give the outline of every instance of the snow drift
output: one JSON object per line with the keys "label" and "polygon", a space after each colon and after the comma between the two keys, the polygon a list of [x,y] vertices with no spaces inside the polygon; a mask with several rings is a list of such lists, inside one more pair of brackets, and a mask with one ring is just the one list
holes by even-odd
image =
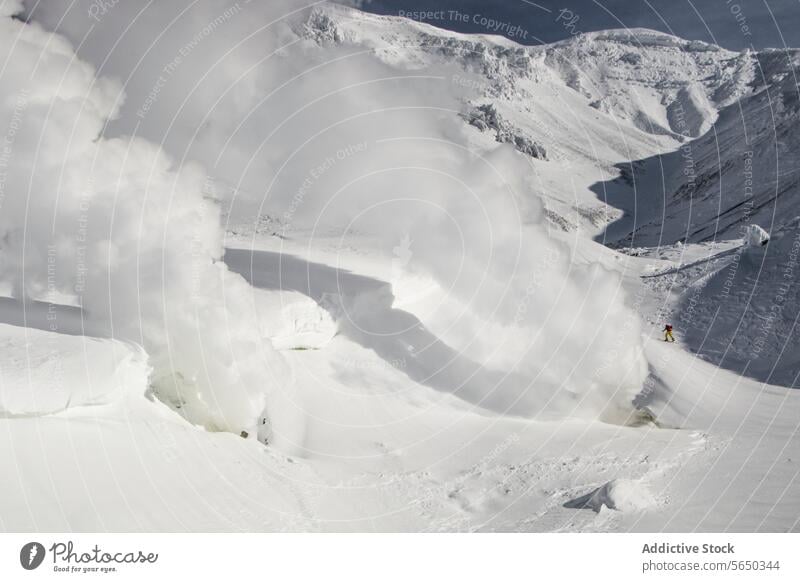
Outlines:
{"label": "snow drift", "polygon": [[142,350],[118,341],[108,342],[75,337],[64,338],[58,342],[53,341],[52,334],[37,330],[27,330],[26,336],[5,340],[3,347],[5,360],[26,362],[25,368],[7,367],[0,376],[0,418],[14,418],[40,416],[62,412],[74,407],[107,405],[119,402],[128,396],[141,395],[141,387],[146,385],[149,370],[146,357]]}

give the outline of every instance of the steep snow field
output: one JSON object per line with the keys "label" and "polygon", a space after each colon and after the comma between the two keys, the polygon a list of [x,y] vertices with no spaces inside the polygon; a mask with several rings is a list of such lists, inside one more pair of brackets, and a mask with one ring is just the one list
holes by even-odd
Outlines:
{"label": "steep snow field", "polygon": [[[262,3],[220,20],[212,2],[199,2],[192,22],[218,21],[215,32],[193,45],[197,28],[179,22],[164,38],[131,41],[112,27],[134,21],[123,3],[84,45],[85,12],[41,15],[44,28],[8,18],[19,6],[2,5],[0,130],[16,138],[13,157],[2,158],[0,233],[0,463],[10,471],[0,487],[0,530],[40,531],[799,531],[800,394],[797,390],[797,195],[794,174],[797,110],[794,52],[737,53],[647,30],[598,32],[539,47],[523,47],[498,37],[456,34],[418,23],[326,5],[283,19],[292,3]],[[141,22],[172,22],[167,3]],[[660,331],[667,320],[675,326],[677,343],[665,343]],[[158,58],[175,54],[184,58],[170,70]],[[152,71],[167,77],[154,95]],[[71,37],[77,49],[47,26]]]}

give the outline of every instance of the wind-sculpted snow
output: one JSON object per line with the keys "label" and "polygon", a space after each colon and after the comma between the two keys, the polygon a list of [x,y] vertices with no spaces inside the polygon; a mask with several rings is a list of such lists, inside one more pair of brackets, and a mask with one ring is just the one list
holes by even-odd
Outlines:
{"label": "wind-sculpted snow", "polygon": [[[208,190],[203,169],[194,164],[177,165],[156,145],[139,138],[102,138],[105,121],[115,116],[123,99],[119,85],[97,76],[91,66],[77,59],[66,39],[5,16],[0,19],[0,53],[4,55],[0,74],[0,130],[5,138],[0,179],[0,277],[18,300],[78,303],[88,324],[102,336],[119,338],[142,344],[149,354],[152,387],[156,394],[188,419],[213,429],[237,431],[256,425],[265,413],[279,430],[281,415],[269,405],[279,385],[280,362],[253,327],[245,281],[229,273],[220,259],[222,252],[219,212]],[[48,319],[48,330],[57,331],[65,325],[55,312]]]}
{"label": "wind-sculpted snow", "polygon": [[[40,330],[29,330],[25,336],[21,333],[5,337],[3,344],[3,373],[0,379],[0,418],[29,418],[61,413],[84,407],[111,406],[124,403],[128,405],[138,397],[143,401],[143,387],[147,387],[149,368],[143,349],[118,341],[104,341],[77,336],[53,338],[53,334]],[[26,361],[26,367],[12,367],[8,363]]]}

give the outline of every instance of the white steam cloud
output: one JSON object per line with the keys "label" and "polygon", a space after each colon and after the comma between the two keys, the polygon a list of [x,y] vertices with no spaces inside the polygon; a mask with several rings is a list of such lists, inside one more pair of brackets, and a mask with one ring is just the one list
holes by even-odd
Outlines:
{"label": "white steam cloud", "polygon": [[175,164],[158,146],[140,138],[100,138],[106,120],[116,115],[120,86],[97,76],[91,66],[77,59],[69,43],[61,37],[7,16],[11,11],[5,3],[6,14],[0,20],[0,52],[7,56],[0,73],[0,132],[5,132],[0,215],[0,278],[12,287],[17,298],[70,297],[82,306],[92,332],[141,343],[151,356],[153,390],[192,421],[216,430],[236,431],[256,426],[261,415],[268,414],[271,420],[282,418],[269,406],[279,399],[280,359],[248,323],[253,319],[246,283],[223,265],[219,211],[208,198],[206,174],[197,164]]}

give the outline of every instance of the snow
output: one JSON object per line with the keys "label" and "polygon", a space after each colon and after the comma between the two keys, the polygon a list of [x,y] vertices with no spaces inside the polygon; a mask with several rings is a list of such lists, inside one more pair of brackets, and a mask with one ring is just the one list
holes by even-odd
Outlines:
{"label": "snow", "polygon": [[281,311],[281,320],[284,326],[274,335],[270,336],[276,349],[318,349],[324,347],[333,337],[337,332],[336,326],[329,313],[322,308],[319,304],[307,298],[298,298],[297,301],[287,303]]}
{"label": "snow", "polygon": [[0,414],[10,418],[30,416],[39,416],[69,411],[74,408],[97,406],[108,406],[122,402],[127,397],[138,392],[144,395],[150,370],[143,350],[134,345],[79,336],[69,336],[62,339],[56,334],[33,329],[23,334],[15,333],[4,324],[2,347],[6,361],[17,364],[5,368],[1,377],[2,387],[0,391]]}
{"label": "snow", "polygon": [[767,244],[770,238],[768,233],[762,228],[756,224],[749,224],[745,232],[745,241],[748,246],[753,247],[758,247]]}
{"label": "snow", "polygon": [[[773,226],[762,221],[769,209],[755,204],[741,233],[741,201],[769,194],[759,185],[745,195],[746,175],[729,169],[715,174],[715,130],[725,137],[724,160],[743,159],[734,113],[741,104],[762,123],[764,103],[786,65],[766,54],[738,53],[641,29],[593,33],[543,47],[521,47],[506,39],[450,33],[419,23],[334,6],[316,7],[218,68],[206,66],[220,49],[279,8],[263,5],[257,17],[227,22],[194,54],[209,75],[207,89],[183,101],[192,58],[164,92],[135,139],[97,133],[109,115],[120,134],[136,113],[80,58],[62,37],[4,17],[6,54],[15,34],[56,55],[32,90],[25,119],[52,142],[40,154],[21,131],[3,205],[0,326],[0,463],[13,469],[0,488],[0,530],[37,531],[797,531],[800,500],[795,485],[800,393],[790,388],[797,370],[796,291],[781,282],[797,258],[797,225],[787,212]],[[90,175],[97,189],[91,223],[115,228],[90,230],[91,292],[76,294],[74,224],[81,220],[81,188]],[[26,78],[27,53],[14,50],[13,68],[3,74],[2,129],[20,107],[11,88]],[[36,175],[31,197],[38,210],[58,204],[59,215],[18,236],[26,205],[14,188]],[[429,85],[408,82],[328,95],[332,88],[408,72],[434,73]],[[241,86],[230,79],[275,47],[277,37],[298,39],[299,50],[261,64]],[[321,62],[332,59],[331,69],[286,85],[280,99],[260,109],[265,89]],[[487,132],[466,123],[464,113],[490,103],[496,129]],[[691,145],[699,179],[685,191],[685,143]],[[55,281],[47,260],[54,232],[60,253]],[[758,344],[737,329],[758,330],[769,313],[769,327]],[[69,81],[61,96],[48,93],[55,73]],[[128,78],[124,63],[114,54],[108,64],[118,78]],[[146,84],[136,77],[127,88],[134,105]],[[193,28],[176,26],[166,43],[178,44]],[[663,322],[674,324],[677,344],[662,342]],[[767,77],[751,92],[757,62],[766,65]],[[76,127],[46,121],[50,107]],[[159,120],[175,118],[174,132],[166,140]],[[791,128],[791,99],[777,122]],[[207,18],[210,4],[199,2],[195,19]],[[759,149],[752,165],[776,161]],[[81,30],[71,14],[64,30]],[[348,62],[354,47],[370,50]],[[302,102],[310,114],[293,117]]]}
{"label": "snow", "polygon": [[616,479],[603,485],[594,491],[581,498],[570,503],[570,507],[588,507],[598,513],[602,512],[604,508],[626,512],[644,511],[656,504],[655,500],[644,485],[634,480],[626,479]]}

